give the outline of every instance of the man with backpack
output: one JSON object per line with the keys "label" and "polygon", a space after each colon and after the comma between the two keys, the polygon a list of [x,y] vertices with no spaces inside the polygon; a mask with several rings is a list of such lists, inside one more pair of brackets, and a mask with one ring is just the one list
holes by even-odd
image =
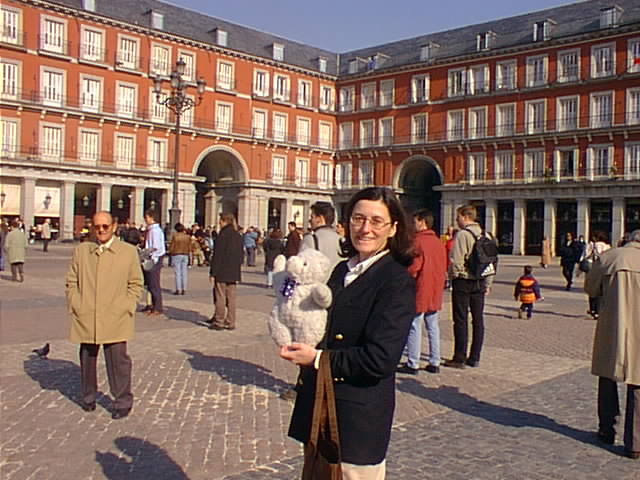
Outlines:
{"label": "man with backpack", "polygon": [[[452,307],[454,327],[454,354],[452,359],[444,362],[444,366],[461,369],[467,366],[478,367],[484,338],[484,326],[483,315],[485,295],[489,290],[496,271],[498,250],[495,241],[487,235],[476,221],[477,211],[473,205],[465,205],[457,209],[457,222],[460,229],[454,240],[454,244],[450,256],[449,274],[452,284]],[[468,348],[468,314],[470,310],[472,318],[472,339],[470,352]]]}

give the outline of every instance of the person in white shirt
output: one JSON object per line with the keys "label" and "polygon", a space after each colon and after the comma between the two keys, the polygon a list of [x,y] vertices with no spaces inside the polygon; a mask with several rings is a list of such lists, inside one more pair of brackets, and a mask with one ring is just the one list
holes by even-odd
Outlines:
{"label": "person in white shirt", "polygon": [[163,312],[163,306],[160,280],[161,276],[162,259],[166,252],[164,233],[157,221],[157,212],[153,210],[146,210],[144,217],[147,227],[145,231],[145,249],[152,249],[151,258],[154,264],[151,270],[144,272],[145,283],[152,298],[152,308],[145,311],[145,315],[161,315]]}

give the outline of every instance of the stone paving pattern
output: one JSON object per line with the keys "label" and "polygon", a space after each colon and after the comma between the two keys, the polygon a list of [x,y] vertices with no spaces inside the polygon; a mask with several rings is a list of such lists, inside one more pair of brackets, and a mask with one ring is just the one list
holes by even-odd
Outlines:
{"label": "stone paving pattern", "polygon": [[[300,445],[286,436],[292,405],[277,396],[295,377],[297,369],[277,357],[276,349],[267,332],[266,321],[273,300],[259,268],[246,269],[239,293],[239,328],[232,332],[213,332],[199,324],[213,313],[206,267],[190,269],[190,288],[184,297],[171,296],[173,276],[169,268],[162,272],[167,318],[153,320],[138,314],[136,338],[128,345],[134,362],[133,387],[136,402],[130,418],[113,422],[109,416],[110,401],[102,357],[99,362],[99,409],[87,414],[79,408],[79,373],[77,347],[66,340],[68,325],[63,288],[71,247],[53,244],[47,257],[34,247],[29,252],[24,285],[9,282],[7,272],[0,275],[0,477],[4,480],[41,479],[263,479],[298,478],[302,460]],[[461,371],[443,368],[440,375],[398,376],[397,408],[388,460],[388,478],[417,479],[640,479],[640,463],[622,457],[620,443],[609,449],[594,442],[596,380],[588,373],[594,322],[585,315],[586,298],[578,289],[564,292],[558,266],[535,272],[541,281],[545,300],[537,305],[533,321],[516,320],[512,286],[525,262],[536,263],[534,258],[505,257],[486,307],[487,339],[480,368]],[[443,356],[448,357],[452,349],[448,294],[441,318]],[[52,348],[48,361],[31,357],[30,350],[49,340]]]}

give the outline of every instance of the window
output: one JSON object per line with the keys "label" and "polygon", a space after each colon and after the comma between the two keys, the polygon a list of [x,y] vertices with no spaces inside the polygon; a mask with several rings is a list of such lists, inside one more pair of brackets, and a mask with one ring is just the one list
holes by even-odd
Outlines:
{"label": "window", "polygon": [[550,30],[551,22],[548,20],[544,21],[540,21],[535,23],[533,29],[533,41],[536,42],[547,41],[550,37]]}
{"label": "window", "polygon": [[477,35],[476,44],[476,49],[478,52],[488,50],[492,48],[495,37],[495,33],[490,31],[489,32],[485,32]]}
{"label": "window", "polygon": [[284,180],[286,171],[285,172],[286,161],[286,157],[282,156],[275,156],[275,154],[272,158],[272,182],[278,184],[282,184]]}
{"label": "window", "polygon": [[526,182],[538,181],[544,178],[545,169],[544,160],[544,150],[529,150],[525,152],[524,178]]}
{"label": "window", "polygon": [[627,72],[640,72],[640,38],[636,38],[628,41],[628,46],[627,55],[628,59],[627,64]]}
{"label": "window", "polygon": [[318,186],[321,188],[330,188],[331,186],[332,171],[331,164],[327,162],[320,162],[318,165]]}
{"label": "window", "polygon": [[592,78],[599,78],[613,75],[615,72],[615,45],[613,44],[606,45],[594,46],[591,50],[591,74]]}
{"label": "window", "polygon": [[322,57],[321,56],[318,60],[318,64],[319,70],[320,72],[325,73],[327,72],[327,59]]}
{"label": "window", "polygon": [[3,5],[1,8],[2,16],[2,36],[0,40],[2,42],[17,45],[22,45],[23,41],[21,27],[21,11],[8,8]]}
{"label": "window", "polygon": [[372,160],[361,160],[358,165],[359,169],[358,173],[359,175],[359,182],[361,187],[371,186],[374,185],[374,164]]}
{"label": "window", "polygon": [[255,96],[265,97],[269,95],[269,74],[267,71],[259,70],[254,70],[254,85],[253,92]]}
{"label": "window", "polygon": [[472,184],[480,182],[484,182],[486,179],[486,155],[483,153],[472,153],[468,155],[468,167],[467,178],[468,182]]}
{"label": "window", "polygon": [[58,125],[47,124],[41,126],[40,154],[43,160],[48,161],[54,161],[58,162],[62,160],[63,152],[63,127]]}
{"label": "window", "polygon": [[464,138],[464,110],[459,110],[457,111],[452,111],[448,112],[447,125],[447,140],[451,141],[454,140],[460,140]]}
{"label": "window", "polygon": [[379,145],[384,146],[392,145],[394,140],[393,133],[393,118],[384,118],[379,120]]}
{"label": "window", "polygon": [[513,136],[515,133],[515,104],[504,104],[496,106],[496,136]]}
{"label": "window", "polygon": [[18,134],[19,131],[18,126],[18,119],[11,119],[4,117],[0,119],[0,135],[1,149],[0,156],[5,157],[14,158],[19,149]]}
{"label": "window", "polygon": [[572,96],[570,97],[564,97],[558,98],[557,109],[557,123],[559,131],[575,130],[578,126],[578,120],[579,96]]}
{"label": "window", "polygon": [[62,54],[66,54],[66,23],[60,19],[49,17],[42,17],[41,30],[41,39],[40,48],[45,51]]}
{"label": "window", "polygon": [[231,133],[232,123],[232,104],[217,102],[216,105],[216,130],[220,132],[227,133]]}
{"label": "window", "polygon": [[[193,125],[194,112],[194,108],[187,108],[182,114],[180,119],[182,127],[192,127]],[[192,95],[187,95],[187,97],[193,101],[196,105],[195,97]]]}
{"label": "window", "polygon": [[159,172],[167,169],[167,140],[154,138],[149,138],[148,155],[148,168],[153,172]]}
{"label": "window", "polygon": [[182,59],[185,64],[183,79],[187,81],[195,81],[196,70],[195,65],[195,55],[191,53],[181,51],[178,55],[180,59]]}
{"label": "window", "polygon": [[157,75],[168,76],[170,73],[170,69],[171,49],[168,47],[160,45],[153,45],[152,50],[151,74]]}
{"label": "window", "polygon": [[558,74],[557,72],[558,82],[563,83],[580,80],[580,55],[579,50],[572,50],[570,51],[560,52],[558,55]]}
{"label": "window", "polygon": [[600,16],[600,28],[609,28],[618,26],[622,10],[617,6],[610,7],[601,9]]}
{"label": "window", "polygon": [[102,101],[102,80],[97,78],[81,76],[81,109],[85,111],[97,112],[101,109]]}
{"label": "window", "polygon": [[640,88],[636,88],[632,89],[627,89],[627,106],[626,113],[627,111],[626,120],[628,125],[636,125],[640,124]]}
{"label": "window", "polygon": [[151,15],[151,27],[155,29],[162,30],[164,27],[164,16],[162,13],[158,12],[152,12]]}
{"label": "window", "polygon": [[88,11],[96,12],[95,11],[96,9],[95,0],[82,0],[82,8]]}
{"label": "window", "polygon": [[2,98],[7,99],[17,99],[18,95],[18,90],[20,86],[20,64],[16,63],[12,63],[2,60],[1,65],[1,75],[0,81]]}
{"label": "window", "polygon": [[299,80],[298,85],[298,105],[306,107],[311,107],[312,103],[312,95],[311,90],[312,86],[311,82],[303,80]]}
{"label": "window", "polygon": [[367,84],[363,84],[361,88],[361,97],[360,106],[361,110],[364,110],[374,108],[376,105],[375,91],[376,91],[376,83],[369,83]]}
{"label": "window", "polygon": [[116,168],[121,169],[130,169],[133,167],[135,159],[135,137],[130,135],[120,134],[116,134],[115,143],[115,158]]}
{"label": "window", "polygon": [[78,150],[80,163],[87,165],[96,165],[100,156],[100,131],[81,129],[79,136],[79,146]]}
{"label": "window", "polygon": [[289,77],[281,75],[275,75],[274,86],[275,90],[274,93],[274,99],[282,101],[288,101],[290,97],[289,92],[290,91],[289,84]]}
{"label": "window", "polygon": [[578,157],[578,149],[572,149],[566,150],[556,150],[555,158],[554,173],[557,181],[570,179],[574,179],[577,171],[577,164],[576,160]]}
{"label": "window", "polygon": [[355,87],[340,88],[340,112],[352,112],[354,109],[354,105]]}
{"label": "window", "polygon": [[233,90],[235,86],[234,81],[234,64],[229,62],[219,61],[218,64],[217,83],[217,87],[224,90]]}
{"label": "window", "polygon": [[609,92],[604,93],[596,93],[591,95],[591,128],[601,128],[610,127],[612,124],[613,114],[612,105],[612,100],[613,94]]}
{"label": "window", "polygon": [[418,75],[412,77],[412,81],[411,85],[412,91],[412,98],[411,96],[412,103],[420,103],[428,101],[429,97],[429,75]]}
{"label": "window", "polygon": [[82,26],[81,54],[80,54],[82,59],[87,61],[100,62],[104,61],[104,41],[105,35],[104,31]]}
{"label": "window", "polygon": [[478,108],[474,108],[469,110],[469,138],[473,139],[477,139],[486,137],[487,121],[487,107],[480,107]]}
{"label": "window", "polygon": [[340,148],[344,149],[353,148],[353,122],[345,122],[340,124]]}
{"label": "window", "polygon": [[424,45],[420,47],[420,61],[428,61],[432,59],[434,54],[434,52],[438,46],[437,44],[431,43],[430,44]]}
{"label": "window", "polygon": [[374,120],[364,120],[360,122],[360,147],[369,147],[374,145],[375,141],[375,129]]}
{"label": "window", "polygon": [[332,124],[324,122],[319,122],[319,146],[322,148],[328,149],[332,148]]}
{"label": "window", "polygon": [[512,61],[498,62],[496,68],[496,88],[499,90],[511,90],[516,88],[516,70],[517,64],[515,60],[510,60]]}
{"label": "window", "polygon": [[63,106],[64,94],[65,76],[63,71],[53,70],[42,68],[41,73],[41,89],[42,101],[45,105],[54,106]]}
{"label": "window", "polygon": [[512,180],[514,172],[514,155],[513,151],[500,151],[496,152],[494,168],[495,168],[495,180],[499,183]]}
{"label": "window", "polygon": [[427,141],[428,128],[427,119],[427,113],[412,115],[411,130],[411,143],[416,144],[426,143]]}
{"label": "window", "polygon": [[479,66],[474,66],[469,69],[469,93],[473,94],[477,94],[489,91],[489,67],[486,65],[477,65]]}
{"label": "window", "polygon": [[394,105],[394,80],[392,79],[390,80],[384,80],[380,82],[379,106],[386,107]]}
{"label": "window", "polygon": [[336,188],[350,188],[352,184],[352,164],[349,162],[344,162],[336,164],[335,180],[335,184]]}
{"label": "window", "polygon": [[309,174],[309,160],[305,158],[296,158],[296,167],[295,184],[298,186],[305,186],[308,184]]}
{"label": "window", "polygon": [[273,137],[275,141],[283,142],[287,141],[287,115],[282,113],[274,113],[273,120]]}
{"label": "window", "polygon": [[526,132],[529,134],[543,133],[545,129],[545,100],[537,100],[535,101],[526,102],[526,110],[527,114],[526,123]]}
{"label": "window", "polygon": [[627,144],[625,148],[625,166],[624,170],[625,178],[632,179],[640,179],[640,144],[635,143],[633,144]]}
{"label": "window", "polygon": [[[151,121],[155,122],[166,123],[168,122],[168,116],[169,110],[164,103],[167,98],[170,92],[166,90],[161,91],[159,99],[157,99],[155,94],[150,90],[149,98],[150,104],[151,117]],[[183,117],[181,117],[181,125],[182,123]]]}
{"label": "window", "polygon": [[358,61],[357,59],[353,59],[349,61],[348,66],[348,72],[349,74],[353,74],[358,72]]}
{"label": "window", "polygon": [[135,85],[118,83],[117,88],[117,103],[116,108],[118,116],[133,117],[136,112],[137,100],[137,89]]}
{"label": "window", "polygon": [[544,54],[543,56],[527,57],[527,87],[533,87],[546,85],[547,81],[547,71],[548,57]]}
{"label": "window", "polygon": [[276,43],[274,43],[273,46],[273,59],[277,61],[283,61],[284,59],[284,45]]}
{"label": "window", "polygon": [[139,67],[139,55],[138,57],[139,40],[129,37],[119,36],[118,58],[116,64],[116,66],[123,68],[137,70]]}
{"label": "window", "polygon": [[217,45],[224,47],[228,47],[228,34],[225,30],[217,29],[215,30],[216,36],[216,41]]}
{"label": "window", "polygon": [[329,110],[333,110],[334,106],[333,105],[334,101],[333,100],[333,91],[332,87],[325,85],[321,85],[320,90],[320,109],[325,111]]}
{"label": "window", "polygon": [[304,118],[297,118],[297,131],[296,133],[297,143],[303,145],[309,145],[310,141],[311,133],[311,123],[310,119]]}
{"label": "window", "polygon": [[465,69],[456,69],[454,70],[449,70],[448,75],[448,97],[462,96],[466,94],[466,73]]}
{"label": "window", "polygon": [[258,138],[264,138],[266,134],[267,124],[267,112],[263,110],[254,110],[253,115],[253,120],[252,133],[253,137]]}
{"label": "window", "polygon": [[587,175],[592,180],[599,178],[608,177],[610,172],[610,168],[613,160],[613,145],[599,145],[597,146],[593,146],[587,150]]}

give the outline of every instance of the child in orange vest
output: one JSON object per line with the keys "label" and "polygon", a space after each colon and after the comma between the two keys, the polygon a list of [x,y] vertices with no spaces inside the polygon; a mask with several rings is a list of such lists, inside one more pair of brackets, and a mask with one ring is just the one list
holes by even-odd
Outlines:
{"label": "child in orange vest", "polygon": [[532,274],[532,267],[528,265],[524,267],[524,275],[519,278],[515,286],[514,294],[514,298],[520,301],[521,305],[518,312],[518,318],[522,320],[525,310],[527,314],[527,319],[531,319],[533,310],[534,303],[538,300],[544,300],[541,296],[539,284]]}

